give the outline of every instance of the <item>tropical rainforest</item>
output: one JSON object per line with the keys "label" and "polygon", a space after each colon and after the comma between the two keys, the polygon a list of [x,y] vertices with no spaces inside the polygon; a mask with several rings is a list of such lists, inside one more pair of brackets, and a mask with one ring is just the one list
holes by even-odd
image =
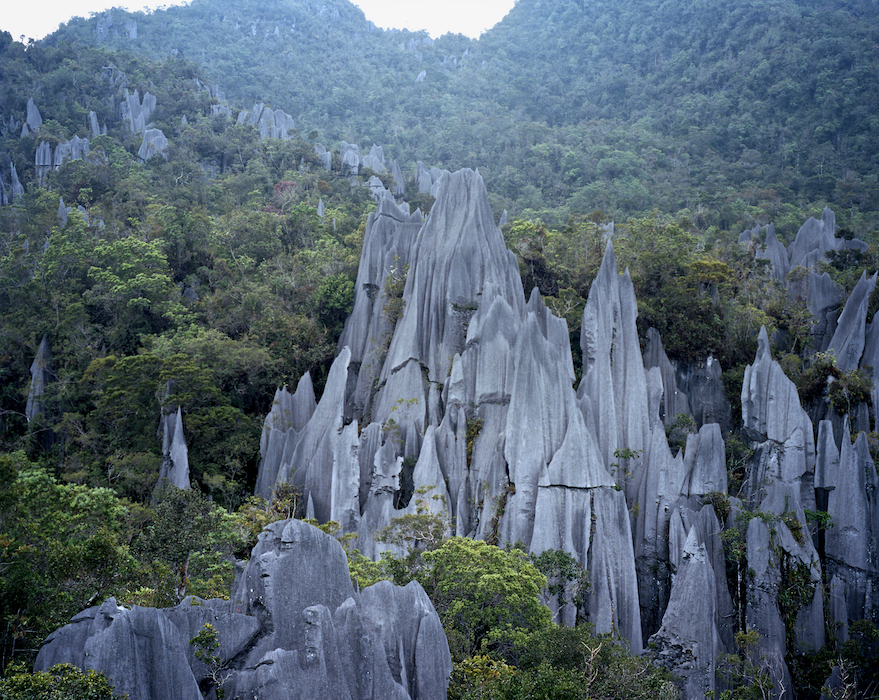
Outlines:
{"label": "tropical rainforest", "polygon": [[[659,329],[668,357],[684,363],[713,356],[721,365],[734,420],[727,437],[731,492],[743,480],[737,406],[745,366],[753,360],[761,325],[776,339],[775,354],[808,397],[812,323],[804,300],[791,297],[752,247],[738,244],[741,231],[770,223],[786,245],[806,219],[831,206],[844,237],[865,240],[866,250],[834,257],[824,269],[848,294],[863,273],[879,269],[879,4],[852,0],[734,0],[722,3],[669,0],[519,0],[505,19],[478,39],[377,29],[347,0],[194,0],[188,5],[149,12],[115,10],[69,23],[39,42],[0,32],[0,390],[0,667],[7,675],[0,697],[38,697],[15,694],[44,637],[83,609],[112,595],[126,604],[168,606],[191,594],[227,598],[237,559],[245,558],[265,523],[305,513],[299,493],[277,493],[270,503],[254,496],[262,426],[276,389],[310,373],[319,396],[354,298],[354,285],[367,218],[376,204],[366,183],[382,171],[343,172],[339,143],[378,144],[403,168],[406,202],[429,213],[434,198],[418,189],[416,160],[437,168],[479,167],[508,247],[516,254],[526,293],[536,286],[576,340],[589,286],[597,273],[611,221],[618,267],[629,269],[638,301],[638,330]],[[344,542],[360,582],[422,580],[440,612],[473,587],[452,566],[440,577],[442,562],[470,557],[522,584],[518,633],[475,603],[465,632],[445,618],[456,667],[449,697],[657,697],[671,690],[663,673],[615,645],[595,643],[584,629],[556,627],[536,601],[553,581],[578,582],[582,572],[562,556],[535,561],[514,550],[489,551],[443,536],[442,526],[429,552],[376,563],[357,556],[357,542]],[[164,456],[159,420],[171,408],[181,409],[193,490],[154,495]],[[120,97],[134,91],[156,97],[150,125],[167,136],[167,150],[146,159],[137,157],[144,135],[129,128],[120,112]],[[815,698],[836,654],[847,654],[866,670],[876,661],[875,629],[864,629],[863,644],[820,654],[799,691]],[[257,102],[292,114],[297,128],[285,139],[266,138],[235,116]],[[34,158],[41,146],[56,148],[76,137],[89,138],[88,154],[45,169]],[[43,341],[51,349],[39,412],[29,404],[34,359]],[[598,663],[621,680],[616,688],[581,683]],[[23,128],[31,100],[42,117],[38,129]],[[99,698],[112,696],[96,679],[67,679],[89,685]],[[314,146],[332,150],[333,169],[325,169]],[[743,677],[736,698],[760,688]],[[688,433],[685,421],[669,434],[672,441]],[[89,130],[90,111],[104,130]]]}

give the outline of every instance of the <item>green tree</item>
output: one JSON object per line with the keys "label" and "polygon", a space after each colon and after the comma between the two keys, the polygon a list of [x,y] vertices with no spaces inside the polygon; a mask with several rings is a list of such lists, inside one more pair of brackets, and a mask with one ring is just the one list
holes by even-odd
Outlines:
{"label": "green tree", "polygon": [[520,549],[504,550],[481,541],[454,536],[435,550],[423,553],[426,567],[417,577],[434,604],[447,632],[454,657],[460,659],[482,650],[497,649],[509,645],[516,636],[549,625],[550,612],[540,601],[540,593],[546,585],[546,577],[537,570]]}

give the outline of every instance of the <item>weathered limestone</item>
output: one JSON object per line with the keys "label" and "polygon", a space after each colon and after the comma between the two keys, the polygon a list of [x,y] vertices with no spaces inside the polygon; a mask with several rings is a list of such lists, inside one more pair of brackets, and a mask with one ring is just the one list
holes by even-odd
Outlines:
{"label": "weathered limestone", "polygon": [[654,647],[654,659],[683,680],[685,697],[690,698],[705,697],[707,693],[715,691],[715,660],[724,650],[717,624],[717,601],[716,575],[704,546],[699,542],[696,529],[692,528],[688,534],[677,576],[661,627],[649,640]]}
{"label": "weathered limestone", "polygon": [[368,155],[363,156],[361,164],[362,168],[369,168],[379,174],[383,174],[387,172],[383,150],[380,146],[373,144]]}
{"label": "weathered limestone", "polygon": [[784,459],[777,463],[779,478],[785,481],[795,480],[814,468],[815,453],[812,421],[801,407],[795,385],[785,375],[778,363],[772,360],[769,348],[769,341],[765,328],[761,328],[758,341],[758,349],[754,364],[746,368],[742,391],[742,417],[746,434],[757,442],[771,441],[777,444],[789,444],[790,449],[785,452]]}
{"label": "weathered limestone", "polygon": [[22,125],[21,133],[21,137],[30,136],[39,133],[43,119],[31,96],[28,100],[27,107],[27,115],[25,121]]}
{"label": "weathered limestone", "polygon": [[163,415],[160,427],[162,431],[163,449],[163,456],[160,475],[155,488],[154,497],[160,498],[161,492],[168,484],[179,489],[188,490],[190,487],[188,449],[185,440],[182,423],[182,412],[179,406],[176,412]]}
{"label": "weathered limestone", "polygon": [[127,124],[132,134],[144,132],[150,123],[152,115],[156,106],[156,98],[150,93],[146,91],[142,101],[136,88],[133,94],[125,90],[125,96],[120,104],[120,116],[123,122]]}
{"label": "weathered limestone", "polygon": [[198,684],[208,678],[207,667],[196,659],[190,642],[208,622],[217,630],[220,642],[219,655],[226,667],[223,689],[227,698],[285,699],[293,697],[320,700],[442,700],[445,696],[452,664],[440,620],[420,585],[414,582],[403,588],[383,581],[359,593],[353,588],[344,552],[336,539],[299,520],[275,522],[262,532],[247,567],[237,576],[230,601],[188,599],[172,609],[120,608],[113,598],[76,616],[71,623],[52,634],[38,655],[35,670],[44,670],[60,662],[105,672],[119,692],[127,692],[133,700],[197,700],[202,697]]}
{"label": "weathered limestone", "polygon": [[56,170],[64,163],[69,160],[84,159],[89,153],[89,140],[75,136],[71,139],[58,144],[53,152],[49,143],[45,141],[40,143],[35,152],[35,168],[39,185],[44,186],[46,174],[51,170]]}
{"label": "weathered limestone", "polygon": [[343,140],[340,147],[341,168],[343,174],[357,175],[361,166],[361,160],[359,151],[359,147],[355,144],[351,144]]}
{"label": "weathered limestone", "polygon": [[868,278],[865,271],[850,295],[838,320],[836,329],[828,345],[828,351],[832,351],[836,359],[836,365],[844,373],[858,368],[865,349],[867,326],[866,319],[869,300],[876,286],[877,273]]}
{"label": "weathered limestone", "polygon": [[[535,552],[558,546],[574,554],[598,582],[585,611],[599,631],[622,630],[636,651],[642,644],[637,584],[626,500],[615,488],[604,456],[572,387],[574,375],[566,322],[551,315],[536,291],[526,305],[515,258],[506,248],[487,203],[484,184],[478,173],[466,170],[453,174],[438,173],[436,202],[427,221],[384,196],[368,222],[357,282],[355,304],[341,340],[342,351],[333,368],[323,399],[303,432],[322,431],[326,438],[307,447],[301,437],[292,464],[307,464],[308,478],[297,480],[316,517],[338,519],[348,531],[359,532],[359,548],[372,556],[389,547],[371,542],[372,535],[426,499],[431,510],[455,523],[457,534],[521,543]],[[267,457],[260,472],[260,489],[274,480]],[[359,436],[341,421],[365,422]],[[274,481],[287,479],[283,458]],[[562,611],[563,619],[573,620],[576,610]],[[625,298],[630,313],[634,315],[634,298]],[[644,371],[638,351],[637,361],[642,383]],[[335,407],[319,419],[324,404]],[[562,522],[569,534],[553,529]],[[437,499],[417,495],[418,488]]]}
{"label": "weathered limestone", "polygon": [[167,155],[166,150],[168,146],[168,142],[162,131],[158,129],[146,129],[143,133],[143,140],[138,152],[138,158],[145,161],[156,155],[160,155],[167,161]]}
{"label": "weathered limestone", "polygon": [[31,367],[31,379],[25,411],[27,421],[31,422],[44,410],[43,397],[47,385],[51,382],[53,375],[51,367],[51,353],[48,338],[44,334]]}
{"label": "weathered limestone", "polygon": [[316,143],[314,146],[315,153],[318,157],[323,168],[328,171],[332,169],[332,153],[325,148],[322,144]]}
{"label": "weathered limestone", "polygon": [[839,635],[842,640],[847,639],[847,628],[850,621],[864,619],[875,619],[879,608],[875,595],[879,587],[879,561],[876,556],[879,545],[879,511],[874,494],[879,493],[879,479],[867,442],[867,435],[861,431],[853,445],[846,426],[834,475],[826,472],[821,485],[829,491],[827,510],[834,525],[827,530],[825,548],[829,576],[837,581],[835,599],[840,605],[831,608],[833,616],[839,627]]}

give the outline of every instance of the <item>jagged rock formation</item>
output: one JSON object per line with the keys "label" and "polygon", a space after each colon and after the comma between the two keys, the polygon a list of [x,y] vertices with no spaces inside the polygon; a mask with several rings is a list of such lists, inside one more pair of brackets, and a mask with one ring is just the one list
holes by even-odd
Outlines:
{"label": "jagged rock formation", "polygon": [[369,153],[362,158],[360,167],[373,169],[376,173],[383,174],[387,172],[385,165],[384,153],[382,147],[375,144],[373,144]]}
{"label": "jagged rock formation", "polygon": [[98,137],[96,136],[106,135],[107,131],[106,124],[102,127],[98,123],[97,115],[94,111],[90,111],[88,117],[89,122],[89,126],[92,136]]}
{"label": "jagged rock formation", "polygon": [[255,103],[251,111],[243,110],[237,116],[237,124],[248,124],[257,128],[260,135],[260,140],[271,138],[286,140],[291,139],[296,125],[293,117],[282,110],[273,110],[262,103]]}
{"label": "jagged rock formation", "polygon": [[[877,510],[868,495],[878,486],[863,434],[853,448],[830,421],[821,422],[816,446],[813,421],[801,405],[796,389],[772,357],[765,328],[760,334],[754,363],[746,369],[741,397],[744,432],[754,451],[742,490],[723,524],[709,501],[728,491],[724,434],[733,423],[717,363],[711,358],[691,366],[673,366],[654,330],[643,358],[636,329],[637,305],[628,272],[618,273],[611,241],[589,294],[581,326],[582,378],[576,390],[566,323],[550,314],[536,289],[526,303],[513,254],[505,249],[477,172],[433,173],[419,162],[415,181],[421,192],[435,187],[436,201],[427,220],[384,195],[367,223],[355,299],[323,396],[316,404],[308,376],[293,398],[284,389],[266,424],[257,492],[267,497],[278,482],[289,481],[301,489],[309,514],[358,534],[358,548],[372,557],[389,548],[372,537],[397,516],[413,512],[415,491],[436,494],[429,507],[447,517],[455,534],[520,544],[535,554],[551,548],[570,552],[588,570],[592,586],[583,610],[555,609],[562,622],[584,615],[601,631],[619,630],[637,652],[649,637],[657,659],[680,676],[688,698],[717,689],[715,661],[720,653],[735,651],[734,632],[744,626],[760,634],[754,662],[775,680],[775,697],[790,697],[791,679],[785,661],[786,652],[810,653],[824,645],[824,575],[832,579],[829,615],[838,621],[875,617]],[[879,324],[865,320],[875,280],[863,277],[826,342],[853,369],[879,361]],[[818,259],[801,242],[809,239],[822,251],[830,244],[815,233],[834,229],[832,213],[825,212],[823,228],[807,226],[794,256],[773,244],[774,231],[767,230],[772,265]],[[830,510],[843,526],[827,545],[824,563],[810,536],[805,510]],[[730,585],[720,531],[739,528],[749,575]],[[696,422],[683,451],[672,455],[665,430],[683,412]],[[834,288],[815,273],[814,307],[823,311],[833,305]],[[795,585],[805,596],[793,607],[779,606],[779,593]],[[857,548],[844,543],[848,535],[860,538]]]}
{"label": "jagged rock formation", "polygon": [[28,100],[27,107],[27,115],[25,121],[22,125],[21,134],[21,138],[39,133],[43,119],[31,96]]}
{"label": "jagged rock formation", "polygon": [[673,426],[681,414],[694,419],[697,428],[710,423],[718,423],[725,434],[732,426],[731,408],[724,389],[720,364],[710,356],[704,362],[691,365],[670,361],[665,352],[659,332],[650,327],[643,361],[646,369],[659,368],[662,385],[662,397],[658,408],[659,415],[666,427]]}
{"label": "jagged rock formation", "polygon": [[340,148],[341,169],[343,174],[357,175],[361,166],[361,160],[359,151],[359,147],[355,144],[350,144],[346,141],[342,141]]}
{"label": "jagged rock formation", "polygon": [[164,414],[161,420],[160,429],[162,434],[163,450],[163,458],[159,477],[154,492],[155,497],[159,497],[163,489],[168,485],[187,491],[190,487],[188,452],[183,430],[181,410],[178,406],[176,413]]}
{"label": "jagged rock formation", "polygon": [[89,140],[74,135],[73,139],[57,144],[53,152],[51,145],[45,141],[40,143],[35,152],[35,168],[39,185],[44,186],[46,174],[51,170],[57,170],[65,162],[69,160],[76,160],[85,158],[89,153]]}
{"label": "jagged rock formation", "polygon": [[327,150],[321,143],[315,143],[314,148],[315,154],[317,155],[321,165],[324,169],[328,171],[332,169],[332,152]]}
{"label": "jagged rock formation", "polygon": [[10,184],[8,190],[0,177],[0,185],[2,185],[2,191],[0,191],[0,196],[2,196],[2,201],[3,205],[11,204],[24,195],[24,188],[18,177],[17,171],[15,166],[12,162],[10,165]]}
{"label": "jagged rock formation", "polygon": [[408,507],[413,491],[424,486],[445,497],[447,514],[454,520],[456,533],[525,544],[535,551],[557,546],[572,552],[594,572],[589,615],[600,630],[621,629],[637,650],[642,646],[637,590],[628,514],[623,492],[617,491],[577,397],[571,386],[574,376],[566,324],[549,313],[536,292],[526,304],[514,255],[506,250],[487,203],[481,176],[466,170],[441,178],[436,204],[426,222],[384,197],[368,222],[353,311],[341,340],[343,349],[332,368],[325,392],[309,421],[292,438],[297,445],[280,460],[265,448],[260,474],[260,493],[268,493],[273,472],[301,487],[316,518],[338,520],[346,530],[360,533],[359,547],[372,556],[379,551],[371,536]]}
{"label": "jagged rock formation", "polygon": [[138,151],[138,159],[145,161],[156,155],[160,155],[167,160],[166,150],[168,146],[168,141],[160,129],[146,129],[143,133],[143,140]]}
{"label": "jagged rock formation", "polygon": [[263,531],[247,565],[235,580],[231,601],[188,599],[172,609],[120,608],[112,598],[77,615],[70,624],[51,634],[36,659],[35,670],[44,670],[59,662],[102,671],[114,682],[116,691],[128,693],[132,700],[199,700],[207,688],[208,668],[195,658],[190,642],[207,622],[215,627],[221,644],[218,654],[226,668],[223,690],[229,700],[258,697],[267,700],[285,700],[292,697],[319,700],[438,700],[445,698],[451,666],[450,653],[439,618],[421,587],[416,582],[402,588],[383,581],[358,594],[351,581],[344,552],[336,539],[299,520],[275,522]]}
{"label": "jagged rock formation", "polygon": [[120,118],[129,128],[132,134],[144,132],[150,123],[152,115],[156,106],[156,97],[147,91],[141,101],[137,88],[132,95],[126,90],[123,98],[120,104]]}
{"label": "jagged rock formation", "polygon": [[30,422],[44,410],[43,397],[47,385],[51,382],[53,374],[51,367],[51,353],[48,338],[44,334],[31,367],[31,379],[25,411],[27,421]]}

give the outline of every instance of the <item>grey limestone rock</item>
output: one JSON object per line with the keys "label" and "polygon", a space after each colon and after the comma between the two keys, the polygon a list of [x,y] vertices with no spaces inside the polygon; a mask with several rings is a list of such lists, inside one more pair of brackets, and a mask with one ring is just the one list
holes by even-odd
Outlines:
{"label": "grey limestone rock", "polygon": [[[804,466],[814,466],[814,440],[811,420],[801,406],[795,385],[788,379],[779,365],[771,357],[768,337],[765,328],[761,328],[755,362],[746,368],[742,391],[742,417],[745,431],[754,440],[760,442],[771,440],[777,443],[785,443],[796,431],[804,449]],[[782,477],[786,480],[798,478],[801,474],[791,472]]]}
{"label": "grey limestone rock", "polygon": [[52,381],[53,375],[51,367],[51,352],[48,338],[44,334],[31,367],[31,378],[26,405],[25,414],[28,422],[32,421],[44,410],[43,397],[47,385]]}
{"label": "grey limestone rock", "polygon": [[53,154],[50,144],[44,141],[37,147],[35,155],[35,166],[38,182],[41,186],[45,183],[46,174],[51,170],[56,170],[67,161],[85,158],[89,153],[89,140],[74,135],[73,139],[57,144]]}
{"label": "grey limestone rock", "polygon": [[837,579],[837,600],[844,601],[844,609],[835,611],[834,618],[841,622],[863,619],[875,619],[879,609],[874,595],[879,583],[879,564],[876,553],[879,546],[879,509],[873,494],[879,492],[879,477],[869,451],[866,434],[861,432],[853,445],[846,426],[835,477],[823,479],[823,486],[829,490],[827,511],[834,525],[826,533],[826,554],[828,562],[828,575]]}
{"label": "grey limestone rock", "polygon": [[765,238],[765,245],[759,256],[769,261],[772,269],[772,276],[784,283],[791,268],[788,254],[775,233],[774,226],[771,224],[766,227]]}
{"label": "grey limestone rock", "polygon": [[584,311],[581,327],[581,346],[583,353],[583,376],[578,389],[578,397],[587,399],[590,405],[589,411],[601,453],[607,466],[615,461],[614,452],[620,448],[642,453],[649,439],[649,415],[646,379],[636,327],[637,305],[628,271],[622,276],[618,274],[612,244],[609,240],[599,272],[591,287]]}
{"label": "grey limestone rock", "polygon": [[173,609],[121,608],[113,598],[76,616],[68,625],[50,635],[37,658],[34,670],[44,670],[59,662],[103,671],[121,692],[127,692],[133,700],[197,700],[202,697],[198,684],[208,678],[206,665],[196,659],[190,641],[207,622],[217,630],[220,643],[219,655],[226,668],[223,690],[229,700],[301,698],[311,700],[440,700],[445,698],[452,661],[441,623],[427,596],[416,582],[401,588],[384,581],[358,593],[352,584],[345,554],[337,540],[301,521],[275,522],[262,532],[250,560],[236,579],[230,601],[187,599]]}
{"label": "grey limestone rock", "polygon": [[383,174],[387,172],[387,168],[385,166],[385,159],[383,150],[380,146],[373,144],[368,155],[363,156],[361,165],[365,168],[369,168],[379,174]]}
{"label": "grey limestone rock", "polygon": [[787,248],[790,269],[800,266],[807,268],[813,268],[817,263],[828,251],[835,250],[839,247],[839,242],[836,238],[836,229],[835,216],[829,208],[824,208],[821,220],[811,218],[805,222],[798,232],[794,241]]}
{"label": "grey limestone rock", "polygon": [[325,148],[322,144],[316,143],[314,146],[315,153],[318,157],[323,168],[328,171],[332,169],[332,153]]}
{"label": "grey limestone rock", "polygon": [[656,329],[651,327],[647,334],[647,343],[643,358],[645,369],[659,368],[662,391],[662,397],[657,407],[659,416],[666,426],[672,425],[679,414],[691,415],[689,398],[677,385],[675,368],[665,353],[660,335]]}
{"label": "grey limestone rock", "polygon": [[201,696],[197,682],[187,660],[188,641],[161,609],[135,607],[129,610],[118,606],[111,597],[101,606],[87,610],[75,617],[72,623],[51,634],[36,660],[35,671],[46,670],[56,663],[69,663],[84,669],[94,669],[104,673],[111,679],[117,692],[126,693],[134,700],[152,700],[159,697],[171,700],[199,700]]}
{"label": "grey limestone rock", "polygon": [[15,165],[11,164],[11,183],[9,193],[9,202],[13,202],[15,201],[24,195],[24,188],[19,179]]}
{"label": "grey limestone rock", "polygon": [[[784,625],[777,606],[778,591],[781,580],[780,567],[770,539],[771,535],[767,524],[760,517],[749,520],[746,537],[749,571],[754,571],[748,582],[748,605],[746,613],[748,628],[756,630],[759,636],[756,654],[756,663],[774,682],[773,698],[793,698],[790,672],[784,660],[787,650]],[[787,691],[783,696],[780,692],[781,688]]]}
{"label": "grey limestone rock", "polygon": [[711,423],[719,423],[724,434],[731,429],[733,423],[730,403],[725,390],[720,363],[710,355],[703,361],[691,363],[675,363],[677,388],[685,393],[689,400],[690,412],[699,427]]}
{"label": "grey limestone rock", "polygon": [[819,351],[825,351],[829,342],[833,336],[836,326],[836,318],[844,297],[843,290],[832,280],[827,272],[821,274],[811,271],[808,282],[807,306],[814,318],[813,332],[815,348]]}
{"label": "grey limestone rock", "polygon": [[704,698],[707,693],[715,691],[715,659],[724,650],[716,620],[718,616],[716,606],[717,595],[715,571],[704,546],[699,542],[695,527],[690,530],[683,551],[683,558],[673,585],[670,599],[660,628],[650,639],[655,659],[683,681],[685,698]]}
{"label": "grey limestone rock", "polygon": [[35,104],[32,97],[28,99],[27,106],[27,114],[25,122],[31,134],[39,131],[43,121],[39,110]]}
{"label": "grey limestone rock", "polygon": [[396,198],[402,197],[405,193],[405,182],[402,170],[396,160],[392,160],[390,169],[393,180],[392,191]]}
{"label": "grey limestone rock", "polygon": [[66,225],[68,218],[69,214],[74,209],[71,207],[67,207],[64,202],[63,197],[59,197],[59,206],[57,216],[60,223],[62,227]]}
{"label": "grey limestone rock", "polygon": [[168,142],[162,131],[158,129],[146,129],[143,133],[143,140],[138,152],[138,158],[145,161],[156,155],[160,155],[167,161],[166,150],[168,146]]}
{"label": "grey limestone rock", "polygon": [[711,492],[725,493],[727,489],[727,478],[725,448],[719,423],[709,423],[702,426],[698,433],[688,436],[684,460],[684,469],[687,476],[680,493],[689,496],[703,496]]}
{"label": "grey limestone rock", "polygon": [[361,159],[358,145],[352,144],[342,141],[340,148],[341,165],[343,174],[357,175],[361,166]]}
{"label": "grey limestone rock", "polygon": [[424,163],[418,160],[417,164],[416,181],[416,185],[419,193],[425,194],[430,193],[430,190],[433,183],[430,172]]}
{"label": "grey limestone rock", "polygon": [[132,94],[125,90],[125,96],[120,105],[120,114],[123,122],[127,124],[132,134],[144,132],[150,123],[152,115],[156,106],[156,98],[151,93],[146,92],[142,100],[136,88]]}
{"label": "grey limestone rock", "polygon": [[181,489],[188,490],[190,486],[188,452],[183,431],[181,407],[178,407],[176,412],[163,415],[161,424],[163,444],[163,456],[160,474],[154,492],[154,498],[160,498],[162,490],[168,485]]}
{"label": "grey limestone rock", "polygon": [[261,535],[247,567],[236,580],[231,601],[232,608],[254,613],[267,633],[248,651],[241,672],[233,676],[227,688],[227,697],[300,698],[400,698],[444,698],[451,666],[447,643],[435,611],[418,583],[402,589],[385,582],[356,593],[348,573],[346,557],[337,540],[300,521],[286,521],[269,526]]}
{"label": "grey limestone rock", "polygon": [[837,366],[843,373],[859,368],[861,358],[864,353],[867,329],[866,325],[867,309],[871,295],[876,285],[877,273],[868,278],[865,271],[851,293],[837,322],[836,329],[828,345],[828,350],[834,353]]}
{"label": "grey limestone rock", "polygon": [[48,141],[43,141],[38,146],[35,153],[35,168],[38,184],[42,187],[47,172],[52,169],[54,160],[51,146]]}

